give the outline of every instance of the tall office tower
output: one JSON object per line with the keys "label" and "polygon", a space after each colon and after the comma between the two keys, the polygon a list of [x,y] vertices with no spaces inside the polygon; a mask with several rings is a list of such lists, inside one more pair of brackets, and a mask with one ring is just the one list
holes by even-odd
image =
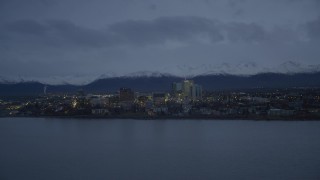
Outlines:
{"label": "tall office tower", "polygon": [[182,86],[183,86],[181,82],[177,83],[172,83],[172,95],[175,97],[177,97],[182,94]]}
{"label": "tall office tower", "polygon": [[191,89],[191,94],[190,92],[192,99],[193,100],[200,100],[202,97],[202,86],[198,85],[199,84],[194,84]]}
{"label": "tall office tower", "polygon": [[191,80],[184,80],[182,84],[183,84],[183,94],[185,99],[187,98],[192,99],[192,88],[193,90],[194,82]]}
{"label": "tall office tower", "polygon": [[173,83],[172,86],[172,93],[174,97],[182,100],[185,99],[194,100],[198,100],[202,98],[202,88],[200,85],[196,84],[194,84],[194,81],[190,80],[185,80],[179,83]]}

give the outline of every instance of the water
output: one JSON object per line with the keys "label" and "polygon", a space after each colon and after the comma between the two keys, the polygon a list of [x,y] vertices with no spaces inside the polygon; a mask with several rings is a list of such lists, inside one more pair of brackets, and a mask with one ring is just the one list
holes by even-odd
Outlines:
{"label": "water", "polygon": [[85,179],[165,179],[251,179],[320,179],[320,122],[311,121],[307,122],[263,121],[219,121],[197,120],[97,120],[26,118],[1,118],[0,123],[0,179],[33,179],[74,179],[78,180]]}

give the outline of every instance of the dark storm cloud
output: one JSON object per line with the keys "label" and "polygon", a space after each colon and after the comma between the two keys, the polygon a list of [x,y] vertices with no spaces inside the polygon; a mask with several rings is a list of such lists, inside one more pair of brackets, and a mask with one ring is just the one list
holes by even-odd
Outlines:
{"label": "dark storm cloud", "polygon": [[320,40],[320,17],[317,18],[317,19],[308,23],[306,23],[305,27],[306,27],[309,38],[313,40]]}
{"label": "dark storm cloud", "polygon": [[92,29],[76,25],[70,21],[62,20],[49,20],[42,22],[31,20],[20,20],[13,22],[3,24],[2,33],[10,38],[10,43],[20,42],[18,38],[29,38],[28,43],[33,44],[45,43],[45,45],[53,45],[64,46],[69,45],[83,47],[104,47],[122,45],[134,45],[145,46],[155,44],[163,44],[167,42],[174,41],[186,43],[206,39],[213,43],[224,41],[249,42],[257,42],[263,40],[266,33],[262,26],[252,23],[224,23],[214,20],[198,17],[161,17],[150,21],[144,20],[132,20],[120,22],[112,24],[105,29]]}
{"label": "dark storm cloud", "polygon": [[[254,61],[258,66],[268,67],[288,61],[296,61],[302,64],[319,64],[320,22],[320,0],[169,0],[53,0],[0,0],[0,76],[34,76],[71,75],[84,72],[88,74],[101,74],[111,71],[121,74],[143,70],[158,71],[179,74],[177,67],[184,64],[193,69],[201,64],[205,67],[213,67],[222,63],[236,65],[240,62]],[[211,68],[200,71],[205,72]]]}
{"label": "dark storm cloud", "polygon": [[99,30],[92,29],[79,26],[76,25],[68,21],[54,20],[49,20],[51,21],[47,21],[47,25],[50,29],[50,32],[47,34],[50,35],[50,33],[54,34],[55,36],[64,40],[64,42],[69,42],[77,46],[78,45],[82,46],[95,47],[99,47],[107,45],[111,43],[111,38],[105,33]]}
{"label": "dark storm cloud", "polygon": [[88,47],[101,47],[110,44],[110,40],[106,33],[105,33],[100,30],[96,30],[75,25],[75,24],[69,21],[61,20],[49,20],[41,23],[37,21],[31,20],[19,20],[17,21],[3,24],[1,30],[1,34],[6,37],[6,41],[0,42],[0,44],[6,44],[4,43],[13,44],[18,43],[16,44],[26,43],[30,45],[36,45],[57,46],[61,46],[63,47],[73,45],[71,46]]}
{"label": "dark storm cloud", "polygon": [[163,43],[167,41],[188,41],[196,38],[202,35],[207,37],[213,42],[215,42],[223,40],[223,36],[221,32],[221,26],[217,22],[205,18],[195,17],[161,17],[163,18],[158,18],[152,21],[134,21],[132,20],[113,24],[108,29],[111,33],[116,35],[125,41],[131,43],[136,44]]}
{"label": "dark storm cloud", "polygon": [[228,23],[230,24],[226,24],[226,28],[227,36],[230,41],[240,42],[244,41],[245,42],[257,42],[262,41],[264,40],[267,33],[262,27],[254,23]]}
{"label": "dark storm cloud", "polygon": [[48,29],[47,27],[40,23],[32,20],[19,20],[17,21],[5,24],[6,30],[13,33],[22,33],[38,35],[43,35]]}

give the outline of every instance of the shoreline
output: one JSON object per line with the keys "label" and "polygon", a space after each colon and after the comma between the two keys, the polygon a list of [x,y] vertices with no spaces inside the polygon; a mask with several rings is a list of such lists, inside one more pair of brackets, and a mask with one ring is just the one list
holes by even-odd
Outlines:
{"label": "shoreline", "polygon": [[123,119],[130,120],[128,119],[135,120],[213,120],[211,121],[218,120],[227,120],[225,121],[234,120],[241,120],[262,121],[320,121],[320,118],[312,117],[305,118],[301,117],[217,117],[195,116],[159,116],[155,117],[149,116],[96,116],[88,115],[66,116],[46,116],[42,115],[40,116],[0,116],[0,120],[2,118],[46,118],[69,119],[67,118],[74,119],[91,119],[112,120],[118,120]]}

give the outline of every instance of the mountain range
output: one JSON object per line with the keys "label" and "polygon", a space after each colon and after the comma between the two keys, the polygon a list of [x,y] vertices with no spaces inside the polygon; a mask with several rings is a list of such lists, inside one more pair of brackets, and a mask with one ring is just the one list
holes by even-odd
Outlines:
{"label": "mountain range", "polygon": [[[120,87],[127,87],[131,88],[135,91],[148,92],[157,92],[162,91],[169,92],[171,88],[171,84],[174,82],[178,82],[184,80],[184,78],[167,74],[162,74],[156,73],[150,76],[148,73],[143,75],[137,74],[132,76],[112,77],[108,77],[100,78],[90,83],[83,85],[70,85],[66,84],[62,85],[48,85],[38,82],[30,81],[32,82],[4,83],[0,83],[0,96],[29,95],[36,95],[43,94],[44,87],[47,86],[47,93],[74,93],[79,90],[83,90],[88,93],[96,93],[117,92]],[[194,82],[203,86],[203,90],[209,91],[220,90],[242,89],[263,88],[282,88],[305,87],[320,87],[320,72],[301,72],[299,73],[262,73],[254,75],[243,75],[221,74],[200,75],[188,78],[194,80]]]}
{"label": "mountain range", "polygon": [[113,78],[136,77],[150,77],[171,76],[175,76],[185,78],[191,78],[199,76],[210,75],[235,75],[246,76],[259,74],[264,73],[281,73],[285,74],[306,73],[311,73],[320,72],[320,65],[308,65],[297,62],[291,61],[287,61],[271,67],[262,66],[254,62],[243,62],[236,64],[224,63],[212,65],[213,64],[202,64],[195,66],[184,64],[178,65],[171,67],[164,68],[159,71],[140,71],[131,73],[123,74],[116,73],[112,72],[108,72],[103,74],[84,74],[68,75],[52,76],[34,77],[26,76],[10,77],[0,76],[0,83],[4,84],[7,83],[34,82],[39,82],[43,84],[56,85],[86,85],[91,83],[99,79]]}

